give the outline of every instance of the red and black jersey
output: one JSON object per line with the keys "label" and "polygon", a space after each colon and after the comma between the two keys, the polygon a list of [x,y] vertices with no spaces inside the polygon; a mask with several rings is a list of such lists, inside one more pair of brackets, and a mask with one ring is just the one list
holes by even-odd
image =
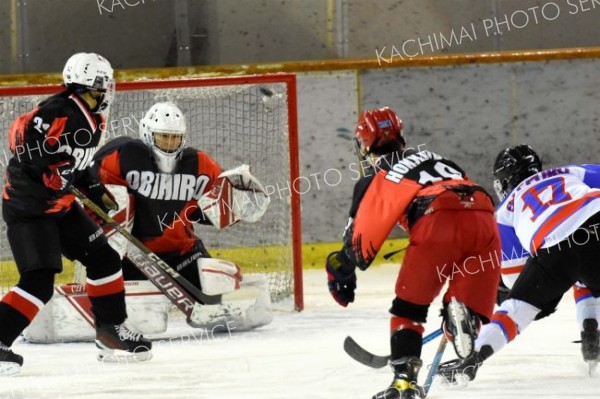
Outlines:
{"label": "red and black jersey", "polygon": [[9,132],[9,144],[12,156],[7,166],[3,199],[6,204],[27,214],[38,215],[50,214],[61,215],[69,209],[74,199],[72,194],[54,190],[44,185],[43,176],[50,172],[49,166],[68,160],[75,166],[74,185],[90,185],[93,179],[87,168],[98,146],[105,124],[103,115],[91,113],[89,105],[75,94],[66,91],[50,97],[42,102],[33,110],[18,117],[11,126]]}
{"label": "red and black jersey", "polygon": [[198,207],[197,200],[206,192],[210,190],[215,180],[222,171],[219,165],[205,153],[188,147],[184,149],[173,173],[161,173],[156,166],[150,148],[139,140],[126,137],[121,137],[109,142],[95,155],[92,170],[97,173],[101,182],[105,184],[114,184],[127,186],[130,193],[134,195],[135,207],[135,216],[132,234],[143,242],[152,251],[160,254],[176,252],[183,254],[193,247],[197,239],[194,233],[192,222],[209,223]]}
{"label": "red and black jersey", "polygon": [[429,151],[406,151],[401,158],[396,152],[380,159],[376,173],[359,180],[355,187],[349,222],[344,233],[344,245],[346,253],[355,265],[364,270],[370,265],[394,226],[398,224],[410,233],[410,228],[423,216],[441,210],[484,210],[494,213],[493,201],[486,191],[468,178],[465,172],[453,162]]}

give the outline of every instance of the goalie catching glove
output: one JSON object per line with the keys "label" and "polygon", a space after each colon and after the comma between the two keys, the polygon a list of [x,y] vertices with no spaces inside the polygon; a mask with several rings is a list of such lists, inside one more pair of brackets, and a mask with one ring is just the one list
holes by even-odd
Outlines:
{"label": "goalie catching glove", "polygon": [[265,213],[270,201],[265,189],[258,179],[251,174],[248,165],[242,165],[233,169],[224,172],[219,175],[210,191],[202,196],[198,201],[198,206],[214,226],[220,229],[230,226],[241,220],[252,223],[258,221]]}

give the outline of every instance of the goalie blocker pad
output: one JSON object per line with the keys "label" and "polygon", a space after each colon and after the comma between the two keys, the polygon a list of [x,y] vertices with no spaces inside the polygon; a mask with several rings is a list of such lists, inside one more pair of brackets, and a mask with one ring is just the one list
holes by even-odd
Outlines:
{"label": "goalie blocker pad", "polygon": [[240,221],[253,223],[259,220],[265,213],[270,201],[265,189],[258,179],[251,174],[248,165],[243,165],[221,173],[215,181],[212,189],[198,200],[198,206],[214,226],[220,229],[230,226]]}

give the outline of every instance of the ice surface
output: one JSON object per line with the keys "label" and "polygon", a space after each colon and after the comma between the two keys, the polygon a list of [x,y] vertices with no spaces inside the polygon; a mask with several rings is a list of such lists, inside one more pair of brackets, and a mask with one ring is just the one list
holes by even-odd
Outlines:
{"label": "ice surface", "polygon": [[[142,364],[101,364],[96,361],[96,349],[92,343],[37,345],[18,341],[13,349],[25,357],[25,364],[19,376],[0,378],[0,399],[22,399],[55,398],[118,399],[141,398],[147,399],[192,398],[220,399],[321,398],[333,399],[368,398],[391,382],[390,369],[370,369],[354,361],[343,352],[342,343],[346,335],[351,335],[367,349],[381,355],[388,353],[388,309],[392,300],[397,266],[387,265],[359,273],[356,303],[345,309],[340,307],[330,298],[326,289],[325,272],[318,270],[305,272],[305,311],[301,313],[277,313],[273,324],[251,332],[215,334],[191,329],[183,325],[175,326],[183,339],[155,340],[154,359]],[[429,398],[531,398],[600,397],[600,375],[590,378],[577,345],[570,342],[579,338],[572,295],[569,291],[554,316],[535,322],[513,343],[489,360],[479,371],[478,378],[465,389],[453,390],[434,384]],[[431,309],[427,333],[439,327],[438,301]],[[425,345],[423,357],[426,363],[432,360],[438,340]],[[453,350],[448,345],[445,360],[453,357]],[[426,375],[425,369],[420,375],[423,380]]]}

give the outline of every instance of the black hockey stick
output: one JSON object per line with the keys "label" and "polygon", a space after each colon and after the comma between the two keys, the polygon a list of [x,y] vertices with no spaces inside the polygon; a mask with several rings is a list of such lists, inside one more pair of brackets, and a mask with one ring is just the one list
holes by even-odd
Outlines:
{"label": "black hockey stick", "polygon": [[386,260],[390,258],[398,253],[399,253],[407,249],[409,247],[407,246],[405,247],[400,249],[386,254],[382,257]]}
{"label": "black hockey stick", "polygon": [[[347,354],[355,360],[367,366],[374,368],[381,368],[385,367],[390,359],[390,356],[380,356],[373,354],[362,347],[351,337],[347,336],[344,342],[344,349]],[[439,329],[422,338],[422,343],[425,344],[433,340],[442,334],[442,329]]]}
{"label": "black hockey stick", "polygon": [[71,186],[69,190],[85,205],[134,245],[134,248],[128,253],[128,257],[135,266],[166,296],[170,299],[173,304],[183,312],[186,316],[191,317],[197,305],[208,304],[217,304],[221,302],[221,295],[213,296],[209,296],[201,292],[200,290],[167,264],[130,233],[92,201],[88,198],[75,187]]}

